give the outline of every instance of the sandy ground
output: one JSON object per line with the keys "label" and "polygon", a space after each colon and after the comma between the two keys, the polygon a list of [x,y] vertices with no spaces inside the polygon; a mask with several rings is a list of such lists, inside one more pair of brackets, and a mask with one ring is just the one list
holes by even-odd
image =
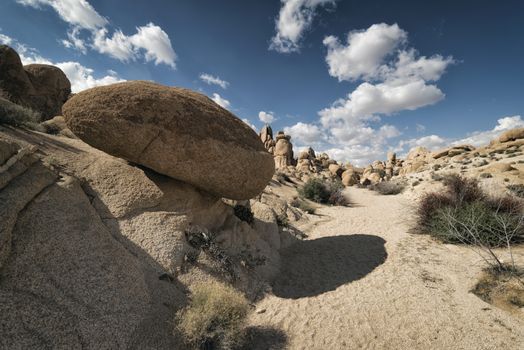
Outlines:
{"label": "sandy ground", "polygon": [[524,316],[509,313],[484,302],[468,291],[474,286],[483,265],[477,255],[468,248],[437,243],[426,236],[408,234],[409,220],[405,216],[414,201],[407,196],[382,196],[364,189],[349,188],[347,192],[353,203],[353,208],[327,207],[317,210],[321,217],[316,225],[311,225],[304,230],[310,238],[283,250],[282,273],[273,285],[273,295],[269,295],[257,304],[257,311],[250,320],[250,324],[274,329],[275,338],[266,335],[265,340],[253,345],[253,348],[325,349],[524,349]]}

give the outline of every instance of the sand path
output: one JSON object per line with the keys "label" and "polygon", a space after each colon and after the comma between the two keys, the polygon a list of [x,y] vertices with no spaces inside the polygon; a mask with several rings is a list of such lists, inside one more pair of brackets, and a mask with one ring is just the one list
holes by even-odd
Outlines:
{"label": "sand path", "polygon": [[[331,207],[318,210],[324,220],[306,230],[309,239],[283,250],[282,273],[273,286],[273,295],[267,296],[257,304],[257,309],[265,312],[253,315],[251,321],[253,325],[267,326],[282,330],[287,338],[286,348],[297,349],[524,349],[524,320],[484,302],[468,291],[474,285],[482,265],[477,256],[467,248],[435,243],[425,236],[407,234],[409,224],[405,218],[411,201],[405,196],[381,196],[367,190],[350,188],[347,192],[355,206],[350,208]],[[273,348],[279,348],[280,344],[274,344]]]}

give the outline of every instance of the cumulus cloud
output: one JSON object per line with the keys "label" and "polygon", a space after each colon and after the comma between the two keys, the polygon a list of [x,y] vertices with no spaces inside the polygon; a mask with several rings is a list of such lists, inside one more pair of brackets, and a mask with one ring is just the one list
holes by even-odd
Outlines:
{"label": "cumulus cloud", "polygon": [[[177,57],[167,33],[160,27],[152,23],[136,27],[136,33],[132,35],[127,35],[117,28],[110,36],[108,27],[110,24],[108,20],[99,14],[87,0],[16,0],[20,4],[38,9],[48,6],[55,10],[62,20],[69,24],[70,28],[67,33],[67,39],[60,40],[65,47],[76,49],[85,55],[88,48],[125,62],[141,58],[148,62],[153,62],[157,65],[164,64],[175,69]],[[88,32],[88,38],[82,38],[81,34],[82,29]]]}
{"label": "cumulus cloud", "polygon": [[85,0],[17,0],[17,3],[39,9],[45,6],[51,6],[64,21],[78,28],[93,30],[104,26],[108,23],[107,19],[98,14],[94,8]]}
{"label": "cumulus cloud", "polygon": [[[360,82],[354,90],[348,93],[346,97],[337,100],[330,106],[319,111],[319,128],[325,136],[325,149],[343,159],[347,160],[351,158],[358,163],[372,160],[378,156],[385,154],[391,143],[402,134],[395,126],[383,123],[383,117],[390,116],[405,110],[414,110],[437,103],[446,96],[435,84],[454,61],[452,57],[436,55],[430,57],[420,56],[414,48],[408,47],[408,33],[395,24],[380,23],[363,30],[351,31],[344,42],[333,36],[327,36],[324,40],[324,44],[327,48],[326,59],[329,74],[340,81]],[[418,141],[432,146],[440,141],[431,136]],[[406,140],[400,145],[396,145],[401,149],[417,142],[416,140]]]}
{"label": "cumulus cloud", "polygon": [[316,125],[299,122],[293,126],[284,128],[284,132],[289,135],[292,135],[293,138],[297,143],[299,145],[311,146],[319,144],[323,141],[324,134],[320,128]]}
{"label": "cumulus cloud", "polygon": [[260,111],[258,115],[260,121],[261,121],[267,124],[273,123],[276,119],[276,118],[272,112],[270,112]]}
{"label": "cumulus cloud", "polygon": [[111,84],[124,81],[123,79],[119,78],[117,73],[111,70],[107,72],[109,74],[97,78],[93,69],[84,66],[78,62],[74,62],[70,61],[66,62],[59,62],[55,63],[50,60],[39,55],[37,50],[29,47],[6,35],[0,33],[0,44],[5,44],[13,46],[19,54],[23,65],[39,63],[40,64],[47,64],[56,66],[63,70],[71,83],[71,88],[74,93],[79,92],[85,89],[103,85]]}
{"label": "cumulus cloud", "polygon": [[211,75],[206,73],[202,73],[199,77],[202,81],[209,85],[215,85],[219,86],[223,89],[225,89],[229,86],[229,82],[223,80],[216,76]]}
{"label": "cumulus cloud", "polygon": [[213,95],[212,100],[216,103],[222,107],[229,110],[230,104],[231,106],[230,101],[222,97],[217,93],[213,93]]}
{"label": "cumulus cloud", "polygon": [[276,33],[271,40],[269,49],[282,53],[298,52],[300,48],[300,42],[305,31],[309,29],[312,23],[317,8],[321,6],[334,5],[337,0],[281,0],[281,8],[278,16],[275,22],[275,27]]}
{"label": "cumulus cloud", "polygon": [[470,134],[466,137],[455,141],[452,143],[453,145],[464,144],[469,144],[475,146],[480,146],[488,144],[492,140],[499,137],[502,132],[515,128],[524,127],[524,121],[520,115],[515,115],[501,118],[497,120],[497,125],[493,129],[484,131],[477,131]]}
{"label": "cumulus cloud", "polygon": [[393,50],[403,43],[407,41],[407,33],[396,24],[392,25],[388,25],[383,23],[373,25],[366,30],[350,31],[347,37],[347,45],[341,44],[338,38],[331,36],[326,37],[323,42],[328,50],[326,58],[328,65],[330,75],[339,79],[339,81],[346,80],[355,80],[361,78],[370,78],[380,75],[380,69],[385,58],[392,54]]}

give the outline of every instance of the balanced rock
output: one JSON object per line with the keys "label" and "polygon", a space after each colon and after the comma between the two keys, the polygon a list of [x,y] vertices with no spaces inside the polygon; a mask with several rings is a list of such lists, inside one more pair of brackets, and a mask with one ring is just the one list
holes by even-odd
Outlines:
{"label": "balanced rock", "polygon": [[215,195],[232,199],[249,199],[261,192],[271,178],[274,172],[274,158],[266,151],[257,134],[246,124],[202,94],[181,88],[168,87],[145,81],[131,81],[89,89],[75,95],[64,105],[63,110],[67,125],[75,135],[92,146],[110,154],[147,167],[160,173],[193,185]]}

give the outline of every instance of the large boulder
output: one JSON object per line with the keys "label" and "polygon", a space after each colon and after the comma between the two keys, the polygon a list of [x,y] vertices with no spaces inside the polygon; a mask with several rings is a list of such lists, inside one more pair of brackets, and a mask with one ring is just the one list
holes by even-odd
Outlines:
{"label": "large boulder", "polygon": [[145,81],[130,81],[86,90],[72,97],[63,107],[64,116],[67,124],[73,133],[90,145],[112,155],[143,165],[160,173],[191,184],[212,194],[232,199],[249,199],[261,192],[271,178],[274,172],[273,156],[266,151],[257,134],[238,118],[203,95],[183,88],[168,87]]}
{"label": "large boulder", "polygon": [[34,94],[28,98],[32,109],[39,111],[45,120],[61,115],[61,110],[62,106],[67,100],[71,92],[71,86],[70,82],[62,70],[52,65],[36,64],[25,65],[24,68],[34,88]]}
{"label": "large boulder", "polygon": [[34,64],[23,66],[19,56],[15,50],[5,45],[0,45],[0,96],[12,102],[32,109],[40,113],[43,120],[51,119],[55,116],[60,115],[62,106],[69,96],[71,92],[71,85],[65,74],[57,67],[49,65],[38,64]]}
{"label": "large boulder", "polygon": [[511,141],[514,141],[518,139],[524,139],[524,128],[516,128],[507,131],[501,134],[498,140],[499,142],[503,143]]}

